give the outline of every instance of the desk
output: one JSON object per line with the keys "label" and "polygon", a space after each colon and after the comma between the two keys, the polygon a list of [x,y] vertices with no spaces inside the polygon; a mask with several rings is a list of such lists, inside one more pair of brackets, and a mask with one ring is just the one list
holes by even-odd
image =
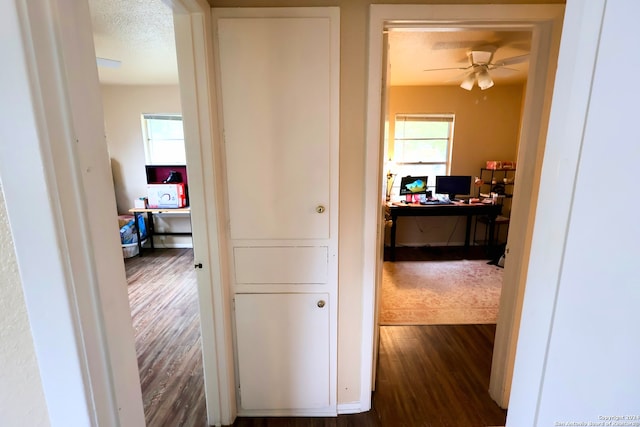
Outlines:
{"label": "desk", "polygon": [[142,243],[139,228],[137,227],[138,221],[138,216],[144,213],[147,213],[147,235],[150,241],[151,249],[154,249],[153,235],[192,236],[192,232],[156,232],[155,229],[153,217],[154,214],[186,214],[190,215],[190,207],[186,207],[184,208],[135,208],[129,209],[129,212],[134,214],[138,244],[139,256],[142,256]]}
{"label": "desk", "polygon": [[466,216],[465,244],[465,248],[469,247],[471,224],[471,218],[476,215],[486,215],[489,219],[490,236],[493,236],[496,217],[501,213],[501,206],[497,205],[480,203],[472,204],[458,203],[438,205],[427,205],[396,203],[387,203],[387,211],[390,214],[392,222],[390,240],[391,248],[391,260],[395,261],[396,230],[398,217],[405,216],[415,217],[420,216]]}

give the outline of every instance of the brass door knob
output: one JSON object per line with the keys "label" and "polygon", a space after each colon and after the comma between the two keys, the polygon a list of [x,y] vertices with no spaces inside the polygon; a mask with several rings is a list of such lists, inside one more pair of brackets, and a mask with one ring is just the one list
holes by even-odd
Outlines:
{"label": "brass door knob", "polygon": [[321,205],[320,205],[316,207],[316,212],[320,214],[321,214],[325,212],[325,207]]}
{"label": "brass door knob", "polygon": [[326,304],[324,300],[320,300],[317,302],[317,306],[320,308],[323,308],[325,305]]}

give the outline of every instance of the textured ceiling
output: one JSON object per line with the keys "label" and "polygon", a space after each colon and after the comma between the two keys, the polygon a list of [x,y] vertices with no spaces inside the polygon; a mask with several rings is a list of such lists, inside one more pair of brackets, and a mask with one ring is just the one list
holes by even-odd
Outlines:
{"label": "textured ceiling", "polygon": [[[459,85],[467,71],[459,69],[469,66],[468,53],[474,49],[494,50],[493,63],[505,59],[529,54],[531,47],[531,33],[526,31],[446,30],[437,31],[411,30],[404,29],[399,31],[393,30],[389,32],[390,82],[392,86],[431,85]],[[529,62],[524,62],[508,66],[509,69],[499,68],[489,72],[495,84],[520,83],[526,81]],[[424,71],[430,69],[439,69],[442,68],[454,68],[453,70],[433,71]]]}
{"label": "textured ceiling", "polygon": [[93,27],[95,48],[97,57],[121,61],[121,66],[117,68],[98,67],[100,81],[104,84],[177,84],[178,82],[172,12],[169,7],[160,0],[89,0]]}
{"label": "textured ceiling", "polygon": [[[162,0],[89,0],[93,24],[95,49],[97,57],[121,61],[121,66],[117,68],[98,67],[100,82],[106,84],[178,84],[178,80],[173,26],[172,11]],[[530,53],[530,32],[519,31],[464,30],[449,28],[436,31],[406,28],[401,30],[390,30],[389,38],[390,83],[395,86],[408,85],[459,85],[466,71],[458,69],[443,71],[423,71],[435,68],[463,68],[469,65],[467,54],[471,49],[489,46],[495,49],[493,62]],[[512,70],[496,69],[490,73],[496,84],[503,84],[526,81],[528,62],[508,66]]]}

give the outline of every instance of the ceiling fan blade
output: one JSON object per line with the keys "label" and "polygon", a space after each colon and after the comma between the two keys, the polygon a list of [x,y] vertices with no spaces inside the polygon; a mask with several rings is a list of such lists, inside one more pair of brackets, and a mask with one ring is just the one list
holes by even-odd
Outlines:
{"label": "ceiling fan blade", "polygon": [[529,54],[524,54],[526,55],[522,55],[509,58],[502,59],[492,64],[491,64],[493,68],[502,67],[510,65],[513,65],[525,62],[529,60]]}
{"label": "ceiling fan blade", "polygon": [[488,41],[476,40],[462,40],[460,41],[442,41],[434,43],[431,47],[432,50],[440,50],[463,49],[470,49],[475,46],[480,46],[492,44]]}
{"label": "ceiling fan blade", "polygon": [[503,67],[493,68],[489,67],[488,70],[489,70],[491,75],[495,77],[509,77],[514,75],[515,74],[520,72],[520,70],[518,70],[511,68]]}
{"label": "ceiling fan blade", "polygon": [[468,67],[454,67],[444,68],[430,69],[426,69],[422,71],[437,71],[456,70],[466,70],[472,67],[470,66],[466,66]]}
{"label": "ceiling fan blade", "polygon": [[459,82],[460,82],[471,73],[465,71],[465,72],[460,74],[456,74],[456,76],[451,78],[444,81],[444,83]]}

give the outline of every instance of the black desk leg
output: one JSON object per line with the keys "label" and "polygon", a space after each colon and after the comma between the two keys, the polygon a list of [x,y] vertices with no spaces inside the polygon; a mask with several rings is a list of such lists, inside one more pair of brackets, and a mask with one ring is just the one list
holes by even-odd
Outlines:
{"label": "black desk leg", "polygon": [[142,256],[142,247],[141,236],[140,231],[138,226],[139,222],[139,217],[138,219],[139,213],[135,211],[134,216],[134,221],[135,225],[134,225],[136,232],[137,240],[138,252],[138,256]]}
{"label": "black desk leg", "polygon": [[147,234],[150,241],[150,247],[152,250],[155,249],[154,244],[154,240],[153,238],[155,231],[154,227],[153,214],[152,212],[147,212],[148,223],[147,224]]}
{"label": "black desk leg", "polygon": [[466,225],[465,234],[465,242],[464,244],[465,250],[469,250],[470,241],[470,237],[471,225],[472,215],[467,215]]}
{"label": "black desk leg", "polygon": [[390,255],[391,261],[395,261],[395,254],[396,238],[396,234],[397,216],[392,216],[392,223],[390,233]]}
{"label": "black desk leg", "polygon": [[494,256],[494,249],[495,251],[494,244],[495,240],[494,238],[495,228],[497,216],[490,216],[489,219],[489,239],[488,243],[489,249],[491,256]]}

